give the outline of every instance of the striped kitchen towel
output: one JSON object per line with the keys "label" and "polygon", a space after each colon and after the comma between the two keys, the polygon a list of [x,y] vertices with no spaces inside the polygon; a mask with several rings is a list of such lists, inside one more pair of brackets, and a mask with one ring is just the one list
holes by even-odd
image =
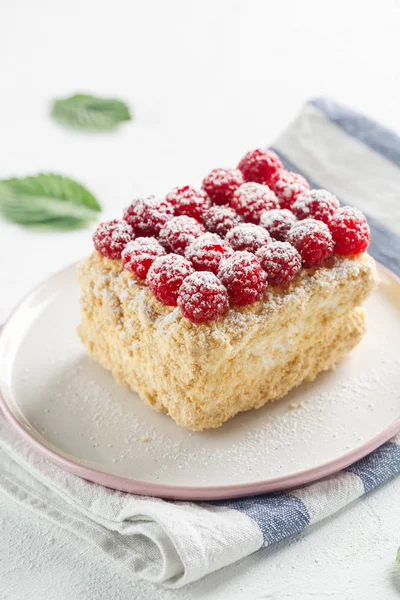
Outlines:
{"label": "striped kitchen towel", "polygon": [[[171,587],[180,587],[242,558],[262,548],[299,533],[400,473],[400,434],[369,455],[346,469],[321,481],[290,491],[234,500],[203,503],[178,502],[137,496],[108,489],[75,476],[37,454],[11,427],[0,414],[0,491],[12,498],[25,509],[30,509],[63,528],[71,531],[102,551],[108,558],[130,575]],[[372,232],[371,253],[377,259],[400,276],[400,215],[400,137],[358,114],[327,99],[316,99],[307,104],[293,123],[275,143],[274,148],[287,167],[306,176],[313,187],[325,188],[337,194],[342,202],[357,206],[367,214]]]}

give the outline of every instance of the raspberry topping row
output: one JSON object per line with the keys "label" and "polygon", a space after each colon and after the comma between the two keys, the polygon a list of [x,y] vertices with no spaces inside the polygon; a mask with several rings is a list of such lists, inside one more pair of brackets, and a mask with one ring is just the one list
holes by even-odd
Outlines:
{"label": "raspberry topping row", "polygon": [[179,306],[184,317],[196,324],[213,320],[224,314],[231,303],[242,306],[261,300],[268,285],[285,286],[292,282],[302,268],[319,268],[333,255],[347,256],[360,254],[367,249],[370,238],[369,227],[363,214],[358,210],[347,206],[341,207],[335,196],[325,190],[310,190],[307,180],[299,174],[285,170],[279,158],[273,151],[257,149],[246,154],[235,169],[216,168],[204,179],[200,190],[190,185],[174,188],[164,199],[151,196],[137,198],[125,209],[122,220],[113,220],[100,224],[93,236],[95,250],[111,260],[121,260],[123,268],[145,282],[160,302],[170,306]]}

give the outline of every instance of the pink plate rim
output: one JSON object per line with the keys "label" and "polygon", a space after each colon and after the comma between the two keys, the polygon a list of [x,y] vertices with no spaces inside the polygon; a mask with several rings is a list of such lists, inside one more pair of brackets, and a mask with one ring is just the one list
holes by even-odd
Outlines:
{"label": "pink plate rim", "polygon": [[[84,466],[54,451],[32,435],[15,416],[9,407],[4,397],[0,391],[0,407],[7,419],[30,445],[47,458],[68,471],[85,479],[103,486],[125,492],[176,500],[207,501],[235,498],[285,490],[319,480],[340,470],[359,460],[387,441],[400,431],[400,417],[378,434],[363,444],[340,457],[331,460],[317,466],[302,470],[294,474],[243,484],[219,486],[179,486],[145,482],[126,477],[113,475],[94,468]],[[14,309],[3,327],[2,333],[20,306],[32,293],[49,279],[65,270],[69,269],[73,265],[69,265],[46,279],[27,295]],[[393,280],[400,286],[400,278],[388,268],[377,262],[380,268]]]}

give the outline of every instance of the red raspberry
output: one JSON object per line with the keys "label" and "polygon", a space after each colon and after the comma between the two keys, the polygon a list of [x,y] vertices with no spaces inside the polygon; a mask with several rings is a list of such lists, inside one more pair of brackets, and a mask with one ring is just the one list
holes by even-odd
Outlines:
{"label": "red raspberry", "polygon": [[198,237],[204,233],[205,229],[203,225],[193,218],[182,215],[183,216],[174,217],[166,223],[160,232],[159,239],[163,246],[169,251],[184,255],[187,247]]}
{"label": "red raspberry", "polygon": [[320,266],[324,260],[333,254],[334,245],[331,234],[326,224],[321,221],[310,219],[299,221],[292,227],[287,236],[287,240],[297,249],[301,256],[302,260],[302,265],[307,268]]}
{"label": "red raspberry", "polygon": [[275,171],[271,176],[268,184],[271,189],[275,192],[275,187],[276,183],[280,178],[285,177],[288,175],[294,174],[293,172],[289,172],[283,168]]}
{"label": "red raspberry", "polygon": [[221,262],[218,272],[218,277],[227,289],[230,301],[235,304],[240,305],[245,305],[253,303],[261,298],[267,285],[266,275],[261,266],[257,258],[249,252],[244,251],[242,252],[236,252],[231,256]]}
{"label": "red raspberry", "polygon": [[255,224],[259,224],[260,216],[263,210],[269,210],[278,208],[278,201],[274,193],[267,185],[263,185],[256,183],[246,183],[236,190],[231,201],[231,206],[244,220]]}
{"label": "red raspberry", "polygon": [[296,218],[290,210],[286,209],[274,209],[270,211],[262,211],[260,219],[260,226],[267,230],[272,237],[283,242],[285,240],[288,232],[295,223],[296,222]]}
{"label": "red raspberry", "polygon": [[184,317],[195,323],[200,323],[213,320],[225,313],[229,305],[227,290],[219,280],[212,272],[196,272],[187,277],[180,288],[177,301]]}
{"label": "red raspberry", "polygon": [[261,227],[250,223],[242,223],[229,231],[226,237],[226,240],[235,251],[247,251],[255,254],[257,250],[271,241],[271,237],[267,231]]}
{"label": "red raspberry", "polygon": [[125,247],[121,255],[123,267],[134,274],[141,279],[145,279],[148,271],[155,259],[166,254],[164,249],[155,238],[151,237],[147,238],[143,237],[139,237],[134,240],[129,242]]}
{"label": "red raspberry", "polygon": [[266,273],[268,283],[275,285],[287,285],[297,274],[301,268],[301,257],[299,253],[290,243],[277,241],[261,248],[256,255],[259,260],[262,267]]}
{"label": "red raspberry", "polygon": [[217,273],[221,260],[226,257],[230,256],[233,252],[232,248],[221,238],[217,234],[209,233],[205,233],[205,234],[196,239],[186,250],[186,258],[191,261],[194,268],[198,271],[209,271],[215,274]]}
{"label": "red raspberry", "polygon": [[271,179],[270,186],[278,197],[281,208],[291,209],[293,204],[301,194],[309,189],[309,185],[305,178],[299,174],[292,172],[280,171]]}
{"label": "red raspberry", "polygon": [[229,204],[235,190],[244,183],[243,175],[239,169],[226,169],[218,168],[211,171],[209,175],[207,175],[203,181],[202,186],[205,191],[214,203],[218,205]]}
{"label": "red raspberry", "polygon": [[136,236],[157,236],[160,230],[171,217],[173,214],[172,206],[164,199],[158,199],[153,196],[139,197],[134,199],[130,206],[125,209],[123,216],[124,220],[128,222],[132,227]]}
{"label": "red raspberry", "polygon": [[147,274],[146,283],[158,300],[167,305],[176,306],[179,290],[185,278],[195,271],[189,261],[177,254],[169,254],[158,258],[154,261]]}
{"label": "red raspberry", "polygon": [[250,182],[256,182],[262,184],[268,184],[271,178],[277,170],[283,169],[283,166],[279,158],[274,151],[268,150],[257,149],[247,153],[239,163],[238,168],[243,174],[245,181]]}
{"label": "red raspberry", "polygon": [[298,196],[291,209],[298,219],[314,218],[328,224],[333,215],[340,205],[336,197],[325,190],[319,189],[321,190],[309,190]]}
{"label": "red raspberry", "polygon": [[211,204],[210,200],[202,190],[197,190],[194,186],[186,185],[188,186],[177,187],[167,194],[166,201],[173,207],[175,215],[185,215],[194,218],[199,221],[202,222],[205,211],[209,208]]}
{"label": "red raspberry", "polygon": [[119,259],[124,248],[129,241],[133,239],[133,231],[131,226],[124,221],[116,220],[112,220],[106,222],[100,223],[92,237],[94,244],[96,250],[104,256],[111,259]]}
{"label": "red raspberry", "polygon": [[357,209],[347,206],[338,209],[330,221],[329,226],[335,245],[335,252],[340,255],[360,254],[366,250],[370,241],[370,232],[368,224],[362,212]]}
{"label": "red raspberry", "polygon": [[237,214],[232,208],[225,206],[213,206],[204,214],[204,223],[207,230],[213,233],[215,233],[224,238],[227,232],[241,222],[241,218]]}

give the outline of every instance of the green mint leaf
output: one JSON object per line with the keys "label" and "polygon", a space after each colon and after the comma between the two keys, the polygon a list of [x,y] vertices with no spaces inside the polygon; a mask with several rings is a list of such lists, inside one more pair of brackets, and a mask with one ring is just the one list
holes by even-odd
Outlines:
{"label": "green mint leaf", "polygon": [[51,114],[56,121],[65,126],[77,129],[96,131],[104,131],[114,129],[120,122],[132,120],[128,106],[121,100],[110,98],[102,98],[84,94],[76,94],[72,96],[64,99],[58,99],[53,102]]}
{"label": "green mint leaf", "polygon": [[399,564],[400,564],[400,546],[397,551],[397,554],[396,559]]}
{"label": "green mint leaf", "polygon": [[85,221],[80,219],[75,218],[63,217],[65,218],[53,219],[48,221],[26,225],[25,226],[31,229],[39,231],[59,231],[59,232],[72,230],[81,229],[89,225],[89,221]]}
{"label": "green mint leaf", "polygon": [[14,178],[0,181],[0,214],[9,221],[25,226],[59,230],[75,229],[83,226],[96,219],[101,207],[93,195],[83,186],[70,178],[50,173],[22,178]]}

